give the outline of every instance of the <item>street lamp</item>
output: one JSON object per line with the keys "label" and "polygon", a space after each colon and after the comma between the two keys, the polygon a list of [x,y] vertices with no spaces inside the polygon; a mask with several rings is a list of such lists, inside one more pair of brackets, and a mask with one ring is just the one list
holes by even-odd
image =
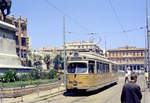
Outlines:
{"label": "street lamp", "polygon": [[66,75],[66,37],[65,24],[65,16],[63,16],[63,33],[64,47],[64,82],[65,88],[67,86]]}
{"label": "street lamp", "polygon": [[147,26],[146,24],[147,32],[147,40],[148,46],[147,44],[148,48],[148,66],[149,80],[149,86],[148,86],[150,89],[150,43],[149,45],[150,41],[150,32],[149,25],[149,21],[148,8],[148,0],[146,0],[146,20],[147,24],[146,22]]}

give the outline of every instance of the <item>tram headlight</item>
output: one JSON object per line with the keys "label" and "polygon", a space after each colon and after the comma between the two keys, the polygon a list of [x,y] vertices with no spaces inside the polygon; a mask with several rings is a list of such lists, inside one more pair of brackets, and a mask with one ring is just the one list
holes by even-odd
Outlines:
{"label": "tram headlight", "polygon": [[74,87],[75,86],[79,83],[75,80],[73,82]]}

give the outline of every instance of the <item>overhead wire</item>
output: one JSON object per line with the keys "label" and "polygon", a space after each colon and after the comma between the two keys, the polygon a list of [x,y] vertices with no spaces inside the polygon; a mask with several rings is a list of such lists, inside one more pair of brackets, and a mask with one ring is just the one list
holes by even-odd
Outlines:
{"label": "overhead wire", "polygon": [[85,32],[79,32],[81,33],[77,32],[67,31],[69,34],[74,33],[79,34],[88,35],[92,34],[93,36],[93,34],[98,35],[107,34],[105,35],[112,34],[120,34],[124,33],[133,32],[139,30],[141,30],[146,28],[146,26],[140,26],[140,27],[129,29],[123,31],[109,32],[100,32],[102,33],[96,32],[91,33]]}
{"label": "overhead wire", "polygon": [[77,25],[81,27],[84,31],[90,31],[88,28],[84,26],[75,19],[73,18],[62,10],[57,7],[51,2],[48,0],[44,0],[47,4],[56,10],[64,16],[67,17]]}
{"label": "overhead wire", "polygon": [[[111,8],[119,25],[121,29],[121,31],[117,32],[108,32],[98,33],[94,33],[90,32],[90,30],[84,26],[75,19],[73,18],[62,10],[56,6],[51,2],[49,1],[51,0],[44,0],[47,4],[53,8],[64,16],[66,16],[68,18],[81,28],[85,31],[87,32],[88,30],[88,33],[83,33],[89,35],[92,37],[93,35],[93,37],[98,34],[121,34],[122,33],[126,35],[127,37],[126,33],[131,32],[137,30],[143,29],[146,27],[144,26],[145,27],[141,27],[125,30],[124,29],[124,28],[120,20],[116,10],[114,6],[113,5],[111,0],[108,0]],[[70,31],[67,33],[72,33],[74,32],[70,32]],[[128,40],[128,37],[127,38]]]}
{"label": "overhead wire", "polygon": [[122,23],[121,23],[118,15],[115,8],[114,7],[111,1],[112,0],[108,0],[111,8],[116,18],[116,19],[122,30],[123,32],[124,30]]}
{"label": "overhead wire", "polygon": [[121,28],[123,33],[125,34],[126,38],[126,40],[124,42],[128,43],[129,39],[128,40],[128,35],[127,35],[125,30],[124,29],[122,24],[120,20],[116,10],[111,1],[112,0],[108,0],[111,8],[114,14],[117,21],[120,26],[120,28]]}

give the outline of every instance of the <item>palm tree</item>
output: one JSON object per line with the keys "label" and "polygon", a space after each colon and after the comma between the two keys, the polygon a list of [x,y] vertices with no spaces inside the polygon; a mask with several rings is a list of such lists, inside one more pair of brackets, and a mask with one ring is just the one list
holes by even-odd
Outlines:
{"label": "palm tree", "polygon": [[44,60],[45,63],[47,67],[47,69],[50,69],[50,65],[51,61],[50,59],[50,55],[45,55]]}
{"label": "palm tree", "polygon": [[32,66],[33,62],[32,64],[33,58],[33,56],[31,50],[27,50],[26,65],[27,66],[32,67]]}
{"label": "palm tree", "polygon": [[41,70],[42,68],[42,60],[43,60],[42,56],[38,55],[35,55],[34,53],[33,60],[34,64],[35,68],[36,68]]}
{"label": "palm tree", "polygon": [[63,59],[61,55],[56,55],[56,57],[55,57],[53,62],[54,64],[54,69],[58,70],[59,69],[64,69],[62,67],[63,63]]}

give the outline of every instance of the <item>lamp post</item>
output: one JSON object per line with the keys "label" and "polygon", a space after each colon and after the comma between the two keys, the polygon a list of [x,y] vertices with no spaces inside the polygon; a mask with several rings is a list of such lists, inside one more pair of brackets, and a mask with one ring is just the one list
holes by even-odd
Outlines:
{"label": "lamp post", "polygon": [[149,88],[150,86],[150,43],[149,45],[150,41],[150,32],[149,25],[149,21],[148,8],[148,0],[146,0],[146,21],[147,35],[147,40],[148,46],[147,44],[148,48],[148,54],[147,52],[148,56],[147,54],[148,58],[148,70],[149,78],[148,76],[149,80]]}
{"label": "lamp post", "polygon": [[65,24],[65,16],[63,16],[63,33],[64,47],[64,82],[65,88],[67,86],[66,77],[66,37]]}

